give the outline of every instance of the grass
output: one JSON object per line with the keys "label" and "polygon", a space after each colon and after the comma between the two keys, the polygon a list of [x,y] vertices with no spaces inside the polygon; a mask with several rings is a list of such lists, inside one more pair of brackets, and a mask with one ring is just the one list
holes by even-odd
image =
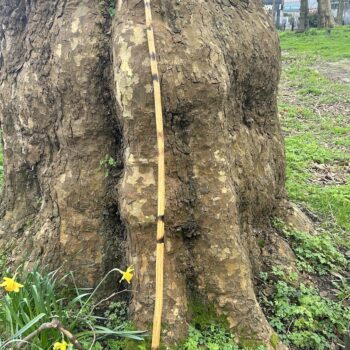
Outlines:
{"label": "grass", "polygon": [[279,97],[279,110],[285,141],[287,164],[287,176],[286,187],[289,198],[310,212],[315,220],[316,236],[276,226],[289,242],[296,255],[298,272],[290,273],[277,266],[270,271],[262,273],[260,282],[271,292],[267,295],[260,291],[260,301],[270,322],[282,340],[293,349],[328,349],[342,343],[342,338],[350,318],[350,288],[348,276],[349,261],[343,253],[350,248],[349,234],[350,230],[350,113],[349,109],[350,97],[350,86],[338,78],[339,69],[350,56],[350,26],[334,28],[330,33],[313,29],[303,34],[288,32],[280,33],[283,65]]}
{"label": "grass", "polygon": [[[285,139],[287,163],[287,181],[286,186],[290,199],[302,205],[312,211],[318,216],[324,227],[331,228],[336,234],[336,239],[349,248],[348,233],[350,229],[350,175],[347,171],[350,158],[350,132],[349,121],[350,85],[321,74],[319,68],[331,60],[335,62],[340,59],[350,58],[350,27],[336,27],[329,36],[325,31],[311,30],[304,34],[296,34],[289,32],[284,32],[280,35],[284,61],[279,100],[279,108]],[[327,175],[333,177],[335,181],[319,181]]]}
{"label": "grass", "polygon": [[285,51],[295,54],[311,56],[318,56],[328,60],[336,60],[350,58],[350,50],[349,46],[350,38],[350,26],[339,26],[332,29],[330,33],[325,30],[310,29],[310,30],[304,33],[298,33],[287,31],[280,33],[281,48]]}

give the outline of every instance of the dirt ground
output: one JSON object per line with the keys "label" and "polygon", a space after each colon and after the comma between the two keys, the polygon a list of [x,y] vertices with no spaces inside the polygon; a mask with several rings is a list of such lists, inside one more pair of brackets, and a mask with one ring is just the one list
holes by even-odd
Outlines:
{"label": "dirt ground", "polygon": [[323,75],[330,79],[337,81],[340,81],[345,83],[350,84],[350,60],[340,60],[342,61],[332,62],[325,62],[321,65],[317,67],[318,71]]}

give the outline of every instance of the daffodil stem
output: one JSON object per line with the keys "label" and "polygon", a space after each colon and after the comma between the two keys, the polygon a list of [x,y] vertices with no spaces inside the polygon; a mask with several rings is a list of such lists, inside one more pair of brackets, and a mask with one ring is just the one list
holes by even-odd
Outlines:
{"label": "daffodil stem", "polygon": [[48,322],[43,324],[36,330],[18,342],[14,348],[19,349],[28,344],[31,340],[33,338],[40,333],[48,329],[58,329],[73,345],[76,349],[80,350],[84,350],[83,346],[81,345],[74,335],[64,328],[61,322],[57,319],[54,319],[50,322]]}
{"label": "daffodil stem", "polygon": [[72,325],[72,329],[74,327],[79,316],[86,306],[95,294],[96,292],[102,284],[111,273],[116,271],[117,272],[122,273],[124,272],[117,268],[113,268],[115,269],[110,270],[99,283],[82,306],[76,316],[75,320]]}

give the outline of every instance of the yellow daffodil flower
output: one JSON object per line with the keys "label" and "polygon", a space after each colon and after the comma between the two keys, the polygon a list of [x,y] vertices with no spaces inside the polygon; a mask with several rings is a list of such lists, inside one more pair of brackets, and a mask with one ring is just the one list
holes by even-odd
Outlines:
{"label": "yellow daffodil flower", "polygon": [[67,346],[68,346],[67,342],[63,341],[61,342],[55,342],[53,348],[53,350],[67,350]]}
{"label": "yellow daffodil flower", "polygon": [[121,271],[120,269],[120,273],[122,273],[122,277],[120,281],[119,280],[120,284],[123,280],[125,280],[130,284],[131,281],[133,277],[134,268],[131,266],[129,266],[126,271]]}
{"label": "yellow daffodil flower", "polygon": [[0,287],[2,287],[8,292],[19,292],[20,288],[21,288],[24,286],[19,283],[16,282],[13,278],[5,277],[3,278],[4,282],[0,284]]}

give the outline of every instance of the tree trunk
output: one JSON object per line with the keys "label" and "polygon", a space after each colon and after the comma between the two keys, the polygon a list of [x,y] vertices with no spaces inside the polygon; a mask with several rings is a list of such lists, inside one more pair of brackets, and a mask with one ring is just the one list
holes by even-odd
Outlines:
{"label": "tree trunk", "polygon": [[334,18],[332,13],[331,10],[331,5],[330,0],[318,0],[318,28],[333,28],[335,24]]}
{"label": "tree trunk", "polygon": [[276,24],[275,22],[276,28],[280,29],[281,25],[280,27],[280,18],[281,14],[280,5],[277,6],[276,17]]}
{"label": "tree trunk", "polygon": [[344,14],[345,4],[345,0],[339,0],[337,14],[337,23],[340,25],[344,24],[343,23]]}
{"label": "tree trunk", "polygon": [[107,153],[116,157],[120,149],[121,135],[113,118],[115,109],[109,82],[111,64],[109,60],[110,41],[106,32],[109,28],[107,13],[103,13],[96,1],[48,1],[0,0],[1,30],[1,89],[0,100],[3,135],[5,180],[2,203],[2,225],[3,239],[8,241],[8,237],[12,237],[7,246],[13,251],[12,257],[34,263],[38,259],[50,266],[63,265],[66,270],[80,271],[85,283],[92,284],[110,267],[109,261],[115,260],[115,244],[118,236],[122,236],[116,211],[117,201],[99,164],[101,160]]}
{"label": "tree trunk", "polygon": [[272,22],[275,27],[276,25],[276,0],[272,0]]}
{"label": "tree trunk", "polygon": [[[36,1],[0,0],[1,75],[0,108],[4,150],[5,182],[3,193],[0,244],[16,262],[24,259],[31,264],[38,260],[52,269],[63,264],[65,270],[73,270],[83,285],[94,285],[109,268],[126,260],[136,268],[133,289],[137,290],[132,301],[133,317],[139,326],[150,326],[154,301],[155,273],[156,166],[157,153],[150,63],[145,32],[143,2],[138,0],[125,1],[112,21],[108,14],[109,1],[75,0]],[[293,256],[288,247],[271,229],[269,220],[284,198],[284,152],[276,105],[277,86],[279,77],[279,52],[278,39],[258,0],[246,2],[238,0],[205,2],[188,0],[177,2],[170,0],[153,0],[152,7],[165,115],[167,208],[165,216],[166,226],[165,299],[163,319],[168,326],[163,333],[171,343],[184,336],[189,303],[195,298],[214,304],[218,313],[226,316],[230,326],[241,341],[263,342],[269,349],[272,332],[258,304],[254,288],[254,276],[265,262],[270,264],[275,258],[292,264]],[[106,158],[115,160],[105,176]]]}
{"label": "tree trunk", "polygon": [[298,29],[299,32],[303,32],[307,30],[309,27],[309,23],[308,14],[309,16],[308,0],[301,0],[300,11],[300,16],[299,20]]}

